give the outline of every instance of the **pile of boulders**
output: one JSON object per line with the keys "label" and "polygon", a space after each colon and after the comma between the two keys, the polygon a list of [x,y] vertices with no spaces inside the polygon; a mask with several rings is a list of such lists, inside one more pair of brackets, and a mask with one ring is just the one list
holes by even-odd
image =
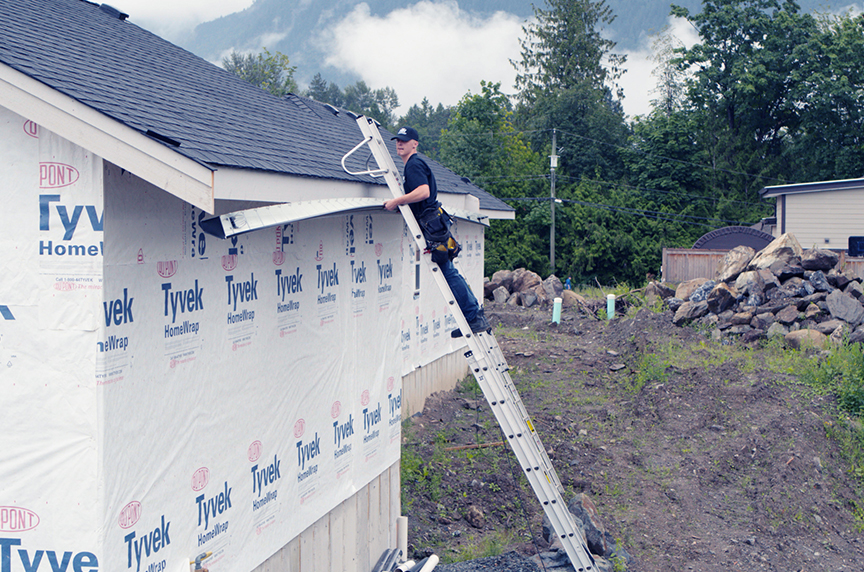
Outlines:
{"label": "pile of boulders", "polygon": [[673,324],[695,323],[711,327],[715,339],[727,334],[740,335],[745,342],[768,337],[783,336],[790,345],[797,347],[807,342],[819,345],[828,338],[856,343],[864,341],[864,291],[861,277],[844,267],[844,260],[837,252],[815,248],[804,251],[792,234],[783,234],[758,253],[750,247],[740,246],[730,251],[719,264],[717,274],[713,279],[699,278],[679,284],[673,292],[669,285],[653,283],[646,289],[646,295],[660,296],[674,312]]}
{"label": "pile of boulders", "polygon": [[571,290],[565,290],[560,279],[553,274],[544,280],[535,272],[522,268],[514,270],[501,270],[494,273],[491,279],[484,279],[484,298],[498,303],[526,307],[551,305],[555,298],[562,298],[562,307],[577,306],[586,302],[584,298]]}

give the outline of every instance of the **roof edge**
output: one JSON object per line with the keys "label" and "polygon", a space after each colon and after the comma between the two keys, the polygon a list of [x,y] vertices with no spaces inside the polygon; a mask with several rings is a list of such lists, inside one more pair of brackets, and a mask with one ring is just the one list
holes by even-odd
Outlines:
{"label": "roof edge", "polygon": [[766,198],[789,194],[811,193],[818,192],[852,190],[864,189],[864,178],[859,179],[850,179],[830,181],[824,181],[764,187],[760,192],[763,198]]}
{"label": "roof edge", "polygon": [[214,211],[213,169],[173,151],[167,146],[52,88],[5,64],[0,62],[0,105],[126,170],[179,198],[211,213]]}

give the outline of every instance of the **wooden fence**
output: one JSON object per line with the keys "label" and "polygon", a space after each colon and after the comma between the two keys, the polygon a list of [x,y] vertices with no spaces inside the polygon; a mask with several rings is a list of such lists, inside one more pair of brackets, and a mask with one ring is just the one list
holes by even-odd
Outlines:
{"label": "wooden fence", "polygon": [[[697,278],[705,278],[714,279],[717,273],[718,265],[729,250],[670,249],[663,249],[661,275],[663,282],[678,283]],[[845,264],[844,268],[850,269],[858,276],[864,276],[864,258],[853,258],[841,253]]]}

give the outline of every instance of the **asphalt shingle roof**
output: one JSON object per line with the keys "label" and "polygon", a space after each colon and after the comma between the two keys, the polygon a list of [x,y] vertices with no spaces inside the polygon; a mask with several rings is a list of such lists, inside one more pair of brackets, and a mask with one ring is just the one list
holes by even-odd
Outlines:
{"label": "asphalt shingle roof", "polygon": [[[179,147],[162,142],[181,155],[211,166],[260,170],[301,176],[357,182],[358,178],[344,173],[340,163],[342,156],[363,138],[354,120],[344,112],[337,116],[319,102],[294,95],[279,99],[230,73],[85,0],[0,0],[0,62],[144,134],[150,131],[180,143]],[[470,193],[479,198],[481,209],[513,211],[509,206],[429,159],[441,192]],[[390,134],[382,131],[389,143]]]}

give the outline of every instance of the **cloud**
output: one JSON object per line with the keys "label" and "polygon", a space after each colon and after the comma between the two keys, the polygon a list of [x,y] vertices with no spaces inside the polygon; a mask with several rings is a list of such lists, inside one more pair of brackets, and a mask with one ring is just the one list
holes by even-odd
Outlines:
{"label": "cloud", "polygon": [[501,82],[503,92],[512,94],[516,73],[509,61],[519,57],[522,20],[517,16],[500,11],[487,18],[481,18],[461,10],[455,2],[435,3],[424,0],[410,7],[396,10],[382,17],[372,16],[367,3],[358,4],[352,12],[321,38],[327,56],[326,63],[344,71],[358,74],[371,88],[392,87],[399,96],[402,112],[425,97],[433,104],[455,105],[469,90],[478,93],[480,80]]}
{"label": "cloud", "polygon": [[[651,100],[657,97],[652,93],[658,83],[652,73],[659,63],[654,60],[654,51],[653,44],[659,35],[647,35],[643,36],[641,49],[633,51],[623,51],[627,56],[625,67],[627,71],[619,81],[625,96],[623,103],[625,111],[631,118],[637,115],[646,116],[651,110]],[[669,16],[667,28],[658,34],[663,35],[671,35],[685,47],[690,48],[699,41],[698,33],[687,20]]]}
{"label": "cloud", "polygon": [[113,0],[111,4],[122,11],[131,15],[129,20],[133,23],[171,41],[177,41],[190,32],[199,23],[216,19],[222,16],[243,10],[251,6],[254,0]]}

